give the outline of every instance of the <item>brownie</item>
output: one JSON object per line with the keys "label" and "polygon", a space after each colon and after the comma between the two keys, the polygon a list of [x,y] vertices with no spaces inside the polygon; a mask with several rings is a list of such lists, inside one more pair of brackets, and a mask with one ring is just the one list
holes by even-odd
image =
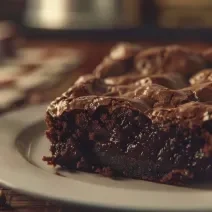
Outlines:
{"label": "brownie", "polygon": [[[51,143],[50,148],[51,156],[44,156],[43,160],[50,165],[58,165],[69,169],[101,174],[110,177],[122,177],[146,180],[168,184],[185,185],[211,179],[212,175],[212,149],[211,145],[212,137],[212,83],[209,76],[209,69],[203,70],[206,66],[207,62],[201,53],[195,53],[186,48],[174,45],[170,46],[145,49],[133,44],[122,43],[115,46],[98,67],[94,70],[93,74],[81,76],[70,89],[54,100],[47,109],[46,118],[47,129],[46,134]],[[141,61],[148,65],[140,66]],[[197,77],[201,74],[205,77]]]}
{"label": "brownie", "polygon": [[169,88],[174,89],[179,89],[187,86],[188,85],[186,81],[182,75],[175,73],[160,74],[156,74],[146,77],[144,77],[137,73],[129,73],[131,74],[126,74],[122,76],[113,77],[109,77],[104,80],[106,84],[111,85],[131,85],[129,86],[137,85],[135,86],[141,85],[158,84],[163,85]]}
{"label": "brownie", "polygon": [[197,71],[207,67],[207,63],[206,62],[202,55],[194,52],[186,48],[176,45],[170,45],[172,46],[162,47],[157,47],[148,49],[139,53],[135,58],[135,66],[136,70],[140,72],[143,76],[147,76],[156,73],[167,73],[171,72],[183,74],[185,77],[189,77]]}
{"label": "brownie", "polygon": [[198,84],[206,82],[212,82],[212,69],[205,69],[201,71],[196,74],[190,78],[190,83],[191,85]]}
{"label": "brownie", "polygon": [[137,54],[143,50],[143,48],[137,45],[132,44],[128,43],[120,43],[111,49],[111,50],[108,56],[106,56],[102,62],[98,65],[94,71],[94,75],[98,77],[105,78],[111,76],[117,76],[134,71],[134,58]]}

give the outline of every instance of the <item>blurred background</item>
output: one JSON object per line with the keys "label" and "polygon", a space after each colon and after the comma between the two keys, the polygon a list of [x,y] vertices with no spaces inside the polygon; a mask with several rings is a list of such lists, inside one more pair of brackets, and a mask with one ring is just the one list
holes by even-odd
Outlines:
{"label": "blurred background", "polygon": [[212,1],[208,0],[131,0],[109,0],[105,1],[99,0],[30,0],[2,0],[0,10],[0,20],[12,20],[18,23],[32,28],[53,29],[59,29],[68,30],[73,29],[124,28],[141,28],[149,26],[156,28],[212,28],[211,10],[212,6]]}
{"label": "blurred background", "polygon": [[[48,18],[48,12],[56,11],[59,13],[54,15],[53,19],[61,19],[61,24],[58,28],[65,27],[71,27],[71,23],[80,22],[83,24],[90,22],[90,26],[85,26],[83,27],[100,26],[101,28],[103,21],[107,25],[110,21],[115,19],[116,23],[112,23],[121,26],[137,26],[141,26],[147,24],[151,24],[155,26],[166,27],[211,27],[212,23],[211,18],[211,12],[212,2],[207,0],[139,0],[135,0],[131,1],[127,0],[110,0],[106,1],[96,0],[90,0],[86,1],[82,0],[50,0],[25,0],[5,0],[1,1],[0,17],[2,20],[6,19],[10,19],[20,23],[24,20],[24,16],[27,12],[31,16],[29,13],[33,13],[32,16],[41,14],[41,17],[45,10],[46,21]],[[82,20],[87,16],[88,20]],[[45,22],[43,19],[43,26],[44,28]],[[41,24],[40,20],[36,23]]]}
{"label": "blurred background", "polygon": [[[24,27],[27,31],[29,33],[36,30],[36,33],[41,32],[59,31],[68,32],[72,31],[74,38],[74,36],[78,30],[77,38],[82,30],[83,32],[83,36],[88,35],[90,30],[97,32],[104,31],[99,35],[103,36],[106,32],[107,36],[109,31],[115,31],[116,37],[119,33],[120,29],[123,37],[123,30],[127,30],[129,35],[129,29],[136,34],[142,36],[151,37],[156,34],[161,35],[165,35],[168,33],[163,33],[165,29],[177,29],[178,31],[174,34],[180,34],[179,29],[180,29],[185,33],[190,31],[185,29],[192,29],[198,32],[196,36],[200,35],[200,28],[204,33],[207,28],[208,32],[212,26],[212,15],[211,11],[212,7],[212,1],[208,0],[131,0],[109,0],[105,1],[99,0],[16,0],[2,0],[0,10],[0,20],[12,20]],[[191,37],[192,33],[189,34]]]}

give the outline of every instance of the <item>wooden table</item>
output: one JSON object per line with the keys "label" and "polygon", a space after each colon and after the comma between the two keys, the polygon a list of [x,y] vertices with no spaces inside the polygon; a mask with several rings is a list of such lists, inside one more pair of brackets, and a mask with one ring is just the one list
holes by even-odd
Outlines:
{"label": "wooden table", "polygon": [[[107,53],[111,47],[115,42],[111,41],[111,42],[98,41],[94,42],[84,41],[66,41],[60,42],[62,41],[31,40],[26,42],[27,46],[56,46],[65,47],[69,46],[83,51],[86,58],[84,62],[76,71],[79,75],[85,73],[90,73],[95,67],[102,59]],[[75,207],[71,206],[67,207],[56,203],[43,200],[35,199],[36,198],[26,196],[16,192],[9,189],[2,189],[6,195],[8,204],[6,207],[0,207],[0,211],[5,211],[32,212],[36,211],[43,212],[47,212],[76,211],[93,211],[93,209],[79,209]],[[209,47],[212,46],[210,43],[189,42],[177,42],[180,44],[188,46],[198,51],[200,51]],[[150,42],[138,42],[147,47],[147,46],[167,44],[168,42],[164,43]]]}

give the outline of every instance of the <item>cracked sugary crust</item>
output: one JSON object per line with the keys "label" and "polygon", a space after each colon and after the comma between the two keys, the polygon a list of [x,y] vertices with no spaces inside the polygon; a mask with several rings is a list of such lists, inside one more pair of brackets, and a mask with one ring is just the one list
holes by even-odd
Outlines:
{"label": "cracked sugary crust", "polygon": [[101,80],[95,79],[87,81],[80,84],[75,85],[61,96],[51,103],[48,109],[48,113],[53,116],[60,116],[63,112],[67,111],[72,110],[73,99],[75,101],[77,97],[84,96],[90,96],[94,95],[106,96],[121,97],[127,100],[133,100],[144,102],[151,108],[162,106],[170,107],[174,107],[188,102],[195,101],[204,102],[208,101],[212,101],[212,82],[208,82],[198,85],[196,85],[177,90],[172,90],[158,84],[143,85],[135,86],[109,86]]}
{"label": "cracked sugary crust", "polygon": [[116,45],[92,74],[80,77],[71,88],[51,103],[47,110],[46,121],[48,129],[46,133],[51,143],[51,157],[43,157],[49,164],[58,165],[72,169],[98,173],[111,177],[120,176],[147,180],[170,184],[187,184],[195,181],[212,179],[212,93],[211,70],[203,54],[196,53],[186,48],[175,45],[146,49],[127,42]]}
{"label": "cracked sugary crust", "polygon": [[142,73],[145,76],[151,75],[155,73],[167,73],[171,72],[175,73],[179,73],[185,76],[185,77],[189,77],[195,73],[197,71],[202,69],[206,67],[206,63],[203,57],[199,54],[193,52],[186,48],[180,47],[176,45],[171,45],[171,46],[156,48],[151,48],[145,51],[141,51],[135,58],[135,65],[136,69]]}
{"label": "cracked sugary crust", "polygon": [[191,80],[189,80],[191,85],[204,83],[205,82],[212,82],[212,69],[205,69],[201,71],[196,74],[189,79]]}

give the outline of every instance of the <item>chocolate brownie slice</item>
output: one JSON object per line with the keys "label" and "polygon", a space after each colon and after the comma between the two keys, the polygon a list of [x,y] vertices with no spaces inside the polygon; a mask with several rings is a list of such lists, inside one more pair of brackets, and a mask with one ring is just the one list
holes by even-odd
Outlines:
{"label": "chocolate brownie slice", "polygon": [[[98,173],[108,176],[119,176],[171,184],[187,184],[202,180],[210,180],[212,176],[212,150],[211,146],[212,136],[212,82],[208,80],[203,80],[198,83],[193,83],[189,86],[189,77],[196,74],[204,68],[208,62],[199,54],[178,46],[172,46],[156,48],[145,50],[130,44],[118,44],[101,64],[95,69],[93,74],[80,77],[72,87],[49,105],[46,115],[47,130],[46,134],[51,143],[51,156],[42,158],[50,164],[63,166],[70,169]],[[143,68],[137,65],[142,61],[152,65]]]}
{"label": "chocolate brownie slice", "polygon": [[195,102],[184,104],[176,108],[162,108],[150,109],[149,105],[144,101],[132,101],[119,98],[88,96],[76,98],[67,104],[62,113],[54,116],[47,113],[47,120],[48,129],[46,133],[51,142],[51,147],[52,157],[48,158],[43,158],[51,164],[64,166],[72,169],[76,169],[91,172],[104,172],[104,168],[110,169],[110,175],[115,175],[148,180],[166,183],[177,184],[197,180],[210,179],[212,172],[211,164],[212,160],[211,155],[211,146],[210,142],[212,129],[212,105]]}

